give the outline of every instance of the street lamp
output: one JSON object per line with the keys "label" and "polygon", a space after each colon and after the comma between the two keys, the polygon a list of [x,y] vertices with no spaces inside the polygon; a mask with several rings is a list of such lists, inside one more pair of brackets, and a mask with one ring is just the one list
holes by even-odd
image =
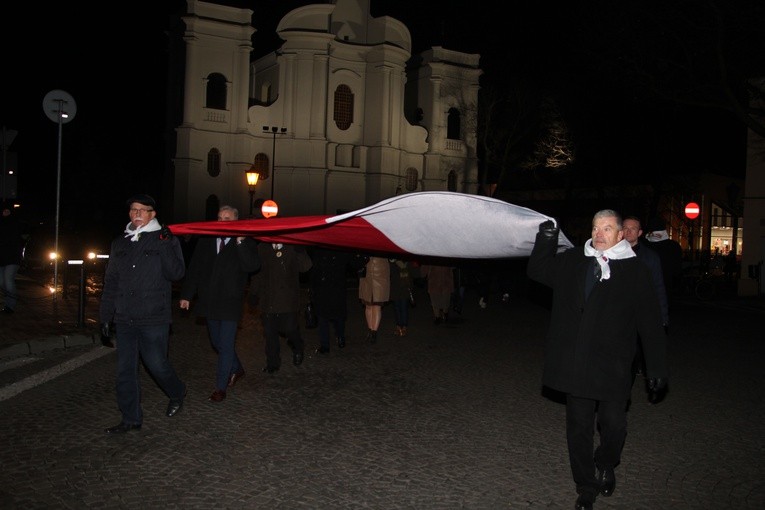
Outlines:
{"label": "street lamp", "polygon": [[273,200],[274,198],[275,156],[275,142],[277,134],[285,134],[287,130],[287,127],[267,126],[263,126],[263,132],[266,133],[271,132],[273,136],[272,148],[271,167],[271,173],[270,177],[271,181],[271,192],[270,199]]}
{"label": "street lamp", "polygon": [[248,186],[250,199],[249,204],[249,216],[252,217],[253,213],[253,205],[254,199],[255,187],[259,179],[259,173],[253,164],[249,169],[245,171],[246,178]]}

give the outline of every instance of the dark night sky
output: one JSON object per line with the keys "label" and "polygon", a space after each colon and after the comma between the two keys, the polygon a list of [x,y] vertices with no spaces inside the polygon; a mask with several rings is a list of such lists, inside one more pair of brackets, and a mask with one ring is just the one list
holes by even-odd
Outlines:
{"label": "dark night sky", "polygon": [[[44,115],[41,102],[48,91],[62,88],[77,100],[77,117],[63,128],[62,181],[62,223],[98,222],[114,230],[114,210],[124,213],[122,199],[133,192],[159,193],[165,126],[165,33],[171,12],[179,12],[186,3],[179,0],[138,0],[115,10],[115,4],[90,8],[79,2],[61,2],[43,10],[27,2],[5,3],[3,16],[4,80],[0,123],[20,132],[11,149],[19,153],[19,196],[27,214],[52,215],[55,209],[57,126]],[[679,171],[710,170],[743,177],[745,129],[728,115],[697,109],[684,109],[673,121],[666,105],[648,107],[629,99],[629,94],[604,71],[571,65],[572,58],[583,59],[578,47],[597,26],[575,19],[580,13],[569,11],[576,2],[522,1],[511,3],[514,14],[504,17],[492,11],[474,11],[477,2],[430,0],[372,0],[372,15],[389,15],[402,21],[410,28],[415,52],[434,45],[482,55],[483,84],[502,81],[506,76],[521,73],[539,86],[560,92],[570,122],[586,142],[579,155],[592,166],[609,171],[619,168],[637,169],[653,165],[660,158]],[[311,2],[288,0],[224,1],[220,3],[254,9],[254,58],[275,50],[278,39],[273,32],[280,17],[291,9]],[[667,149],[654,149],[657,138]],[[117,217],[118,225],[127,218]]]}

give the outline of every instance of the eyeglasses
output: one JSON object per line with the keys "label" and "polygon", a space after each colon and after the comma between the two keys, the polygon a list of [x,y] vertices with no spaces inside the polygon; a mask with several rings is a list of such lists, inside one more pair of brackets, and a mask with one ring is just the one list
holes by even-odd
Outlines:
{"label": "eyeglasses", "polygon": [[131,214],[141,214],[151,212],[155,211],[153,209],[135,208],[130,208],[129,210]]}

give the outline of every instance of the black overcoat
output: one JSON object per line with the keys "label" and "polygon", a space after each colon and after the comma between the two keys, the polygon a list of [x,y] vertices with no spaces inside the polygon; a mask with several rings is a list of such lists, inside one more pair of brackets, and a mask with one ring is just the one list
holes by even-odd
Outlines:
{"label": "black overcoat", "polygon": [[250,290],[250,294],[255,296],[261,315],[268,315],[300,312],[301,307],[301,298],[300,273],[306,272],[312,267],[312,262],[303,246],[284,244],[277,248],[275,243],[260,243],[257,248],[261,263],[261,268],[252,278]]}
{"label": "black overcoat", "polygon": [[318,316],[330,319],[343,319],[347,318],[348,278],[349,271],[356,271],[362,266],[361,259],[353,253],[338,250],[315,247],[308,250],[312,263],[309,275],[311,298]]}
{"label": "black overcoat", "polygon": [[592,257],[585,256],[583,248],[579,247],[557,254],[557,235],[550,239],[539,233],[527,267],[528,277],[554,289],[550,323],[546,339],[543,384],[548,387],[575,396],[600,400],[629,400],[633,381],[631,369],[636,350],[638,333],[642,340],[648,378],[668,378],[666,347],[666,335],[663,329],[659,304],[648,268],[635,257],[609,261],[611,272],[610,279],[597,282],[589,297],[585,299],[585,279],[587,271],[593,270]]}
{"label": "black overcoat", "polygon": [[240,244],[232,237],[218,254],[218,237],[203,237],[198,240],[181,289],[180,298],[191,301],[195,294],[198,298],[193,309],[195,314],[215,320],[240,321],[244,306],[244,296],[248,280],[249,274],[260,269],[260,260],[258,254],[256,241],[246,237]]}

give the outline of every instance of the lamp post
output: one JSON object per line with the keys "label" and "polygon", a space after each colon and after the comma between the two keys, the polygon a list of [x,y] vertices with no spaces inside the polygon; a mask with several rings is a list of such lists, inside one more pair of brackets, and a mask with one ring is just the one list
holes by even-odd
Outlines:
{"label": "lamp post", "polygon": [[271,181],[271,192],[270,199],[273,200],[274,198],[275,157],[275,142],[277,134],[285,134],[287,130],[287,127],[269,126],[263,126],[263,132],[266,133],[271,132],[273,136],[272,146],[271,169],[271,173],[270,177]]}
{"label": "lamp post", "polygon": [[247,181],[250,200],[249,201],[249,216],[252,217],[253,215],[253,205],[254,199],[255,187],[259,179],[259,173],[253,164],[249,169],[245,171],[246,179]]}

